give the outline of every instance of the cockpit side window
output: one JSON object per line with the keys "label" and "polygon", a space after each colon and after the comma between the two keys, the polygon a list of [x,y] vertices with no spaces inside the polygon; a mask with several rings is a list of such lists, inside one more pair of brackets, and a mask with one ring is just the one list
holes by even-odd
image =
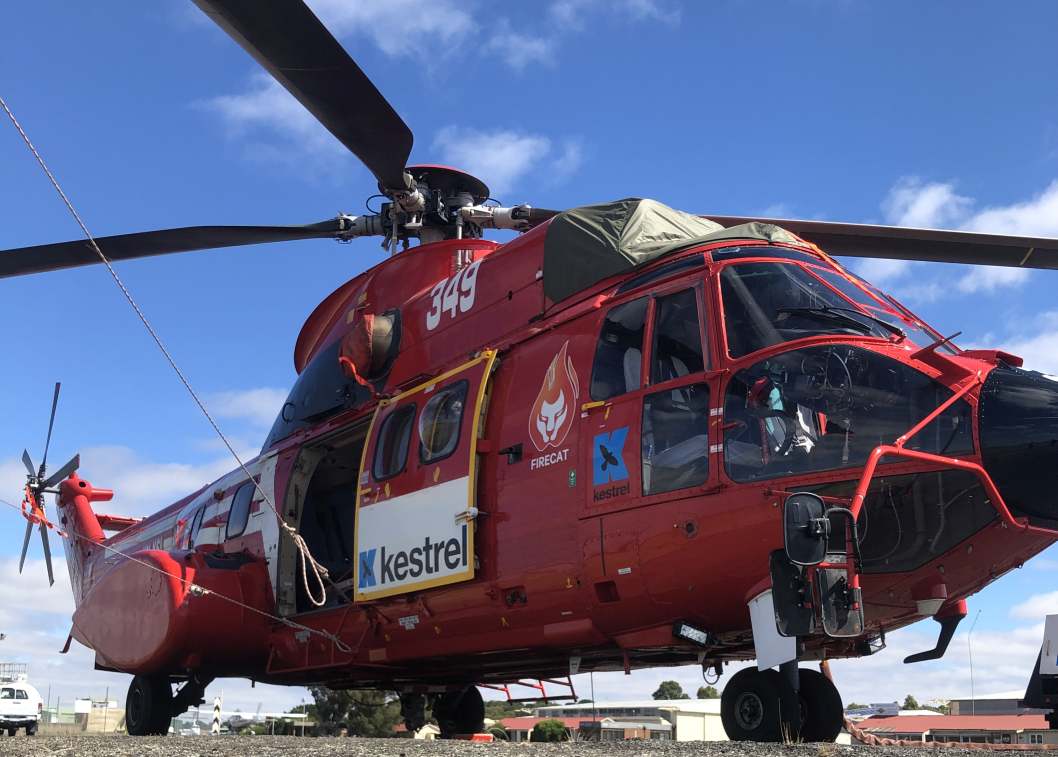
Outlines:
{"label": "cockpit side window", "polygon": [[593,365],[590,395],[593,400],[604,400],[640,388],[642,381],[641,370],[644,335],[648,298],[644,297],[614,307],[608,312],[601,330]]}
{"label": "cockpit side window", "polygon": [[827,334],[870,336],[888,338],[892,333],[866,315],[818,278],[808,273],[800,264],[777,262],[752,262],[729,265],[722,270],[720,277],[728,350],[732,357],[739,357],[773,345],[804,337]]}
{"label": "cockpit side window", "polygon": [[705,370],[696,291],[690,288],[676,293],[656,298],[651,367],[651,383],[655,384]]}
{"label": "cockpit side window", "polygon": [[[772,356],[734,374],[727,387],[724,408],[724,453],[727,472],[733,480],[742,482],[809,472],[862,466],[876,445],[891,444],[951,396],[951,390],[908,366],[862,348],[846,344],[805,348]],[[937,454],[961,455],[973,451],[970,405],[959,400],[908,441],[907,448]]]}

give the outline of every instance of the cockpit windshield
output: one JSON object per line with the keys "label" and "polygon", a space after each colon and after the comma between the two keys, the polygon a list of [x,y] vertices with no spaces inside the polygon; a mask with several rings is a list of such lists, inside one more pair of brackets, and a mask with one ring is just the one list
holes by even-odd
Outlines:
{"label": "cockpit windshield", "polygon": [[[772,262],[749,262],[730,265],[722,270],[720,278],[729,351],[732,357],[739,357],[770,346],[809,336],[824,335],[856,335],[898,340],[902,338],[896,331],[904,331],[900,326],[890,326],[901,322],[896,314],[883,311],[879,302],[871,301],[877,308],[872,312],[859,303],[843,296],[799,264],[776,261]],[[870,297],[863,291],[863,298]]]}

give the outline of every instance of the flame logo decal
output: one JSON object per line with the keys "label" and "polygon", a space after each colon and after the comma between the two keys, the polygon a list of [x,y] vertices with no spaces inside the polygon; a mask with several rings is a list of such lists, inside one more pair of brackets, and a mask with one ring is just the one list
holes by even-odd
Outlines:
{"label": "flame logo decal", "polygon": [[529,430],[530,438],[538,451],[542,452],[549,447],[558,447],[562,445],[571,427],[579,394],[577,378],[571,359],[567,355],[568,342],[567,340],[551,362],[546,372],[542,386],[533,404],[529,420]]}

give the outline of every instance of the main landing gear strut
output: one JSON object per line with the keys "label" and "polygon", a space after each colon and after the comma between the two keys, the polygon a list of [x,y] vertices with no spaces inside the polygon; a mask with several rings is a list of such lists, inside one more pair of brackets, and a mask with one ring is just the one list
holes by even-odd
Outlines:
{"label": "main landing gear strut", "polygon": [[834,742],[843,725],[843,707],[839,693],[833,683],[820,672],[805,668],[797,668],[795,661],[781,666],[780,670],[747,668],[734,675],[724,688],[721,701],[721,715],[726,734],[735,741],[786,742],[796,741],[815,742]]}

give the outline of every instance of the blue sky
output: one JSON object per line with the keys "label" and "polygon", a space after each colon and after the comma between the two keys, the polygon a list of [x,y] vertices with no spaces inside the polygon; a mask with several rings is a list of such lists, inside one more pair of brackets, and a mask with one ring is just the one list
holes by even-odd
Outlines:
{"label": "blue sky", "polygon": [[[1057,6],[1049,0],[1003,3],[869,3],[858,0],[778,0],[774,3],[568,0],[515,5],[447,0],[310,1],[416,133],[413,161],[454,163],[480,175],[502,201],[559,208],[636,194],[699,213],[764,214],[1058,236],[1058,99],[1055,92]],[[212,223],[305,223],[360,210],[375,184],[366,170],[268,80],[246,54],[187,1],[74,3],[44,0],[7,9],[0,35],[1,90],[95,234]],[[230,469],[229,461],[103,270],[96,267],[0,281],[0,350],[8,356],[0,408],[0,482],[7,500],[19,497],[22,446],[40,456],[53,381],[64,381],[52,460],[81,451],[86,478],[118,490],[114,510],[146,513]],[[256,450],[293,375],[292,348],[301,323],[318,301],[349,277],[382,258],[375,239],[344,245],[323,241],[181,255],[122,264],[118,270],[241,450]],[[857,269],[899,296],[945,333],[961,330],[963,344],[1004,347],[1025,356],[1030,366],[1058,373],[1057,274],[922,264],[866,263]],[[53,655],[68,631],[65,577],[49,592],[37,572],[13,578],[23,522],[12,513],[0,518],[0,591],[1,656],[31,659],[38,676],[66,694],[124,690],[125,678],[93,673],[83,651],[66,660]],[[973,637],[977,692],[1015,689],[1027,678],[1043,613],[1058,611],[1058,554],[1038,559],[970,602],[981,614]],[[914,691],[920,699],[968,692],[965,636],[956,636],[948,660],[905,670],[898,658],[932,644],[933,624],[922,624],[892,638],[892,650],[871,660],[837,666],[846,698],[883,700]],[[11,127],[0,123],[0,248],[77,238],[79,232]],[[599,698],[647,695],[666,672],[595,678]],[[224,685],[231,702],[295,704],[304,693]],[[678,672],[686,687],[697,688],[696,670]]]}

